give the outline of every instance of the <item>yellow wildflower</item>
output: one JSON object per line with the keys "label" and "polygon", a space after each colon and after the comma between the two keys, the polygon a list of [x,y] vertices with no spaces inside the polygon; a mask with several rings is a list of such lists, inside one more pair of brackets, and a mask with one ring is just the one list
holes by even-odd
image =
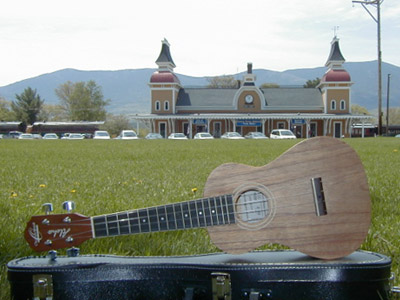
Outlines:
{"label": "yellow wildflower", "polygon": [[196,193],[197,192],[197,188],[192,188],[191,191],[192,189],[192,193]]}
{"label": "yellow wildflower", "polygon": [[69,192],[74,193],[76,193],[76,191],[77,190],[73,189]]}
{"label": "yellow wildflower", "polygon": [[44,184],[40,184],[39,187],[41,188],[45,188],[47,186]]}
{"label": "yellow wildflower", "polygon": [[394,149],[393,152],[398,152],[398,149]]}
{"label": "yellow wildflower", "polygon": [[12,191],[10,196],[13,197],[17,197],[18,195],[16,192]]}

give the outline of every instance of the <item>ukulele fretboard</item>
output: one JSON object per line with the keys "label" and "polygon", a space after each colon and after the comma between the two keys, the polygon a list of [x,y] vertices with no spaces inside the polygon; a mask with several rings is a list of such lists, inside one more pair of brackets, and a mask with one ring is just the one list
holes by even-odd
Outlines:
{"label": "ukulele fretboard", "polygon": [[221,195],[223,196],[212,197],[147,208],[98,216],[92,218],[94,233],[94,237],[102,237],[153,232],[187,229],[222,225],[235,223],[235,218],[232,195]]}

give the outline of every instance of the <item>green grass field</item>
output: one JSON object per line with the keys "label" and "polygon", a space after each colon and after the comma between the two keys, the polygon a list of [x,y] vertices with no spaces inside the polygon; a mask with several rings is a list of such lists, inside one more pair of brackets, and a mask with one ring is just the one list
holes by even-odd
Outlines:
{"label": "green grass field", "polygon": [[[59,140],[55,141],[35,140],[0,140],[0,213],[2,228],[0,232],[0,257],[1,261],[0,278],[1,299],[10,299],[5,263],[15,258],[35,254],[24,240],[23,234],[26,223],[32,215],[41,214],[41,205],[46,202],[53,202],[56,213],[62,213],[61,203],[72,199],[77,205],[76,212],[89,216],[200,198],[208,175],[215,168],[224,162],[235,162],[262,167],[299,141],[253,140],[173,141],[169,140],[109,141],[90,140],[74,141]],[[362,249],[383,253],[391,257],[393,261],[393,268],[399,280],[400,238],[400,138],[370,138],[366,139],[345,139],[359,154],[364,165],[368,178],[373,206],[371,228]],[[176,255],[197,254],[218,251],[211,243],[205,229],[192,230],[118,237],[92,240],[80,245],[81,254],[95,253],[129,255]],[[275,248],[279,246],[269,245],[263,248]],[[61,250],[60,255],[66,253]]]}

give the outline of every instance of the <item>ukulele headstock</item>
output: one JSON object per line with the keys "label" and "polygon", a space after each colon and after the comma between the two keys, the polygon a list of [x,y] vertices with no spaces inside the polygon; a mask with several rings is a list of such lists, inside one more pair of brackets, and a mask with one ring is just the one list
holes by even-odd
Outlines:
{"label": "ukulele headstock", "polygon": [[[52,205],[48,203],[43,205],[46,214],[31,217],[27,224],[24,235],[26,240],[31,248],[37,252],[53,250],[76,246],[93,237],[92,232],[91,220],[87,217],[76,213],[56,214],[53,215],[49,214],[52,210]],[[71,207],[74,205],[64,203],[63,206]]]}

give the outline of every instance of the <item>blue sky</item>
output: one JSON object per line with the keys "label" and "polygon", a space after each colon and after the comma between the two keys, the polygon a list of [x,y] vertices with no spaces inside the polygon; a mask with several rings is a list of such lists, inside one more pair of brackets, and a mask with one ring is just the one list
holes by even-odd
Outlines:
{"label": "blue sky", "polygon": [[[2,4],[0,11],[0,86],[65,68],[73,68],[83,70],[112,70],[146,68],[153,68],[161,47],[161,40],[168,38],[177,73],[194,76],[211,76],[236,73],[246,70],[247,63],[252,62],[255,69],[260,68],[281,71],[289,69],[318,67],[324,65],[328,56],[335,26],[339,27],[337,34],[339,38],[342,52],[347,61],[368,61],[377,59],[377,47],[376,24],[360,4],[352,4],[352,0],[320,1],[303,0],[279,1],[251,0],[247,1],[229,0],[207,0],[199,1],[177,0],[127,1],[123,0],[106,1],[100,0],[57,0],[15,0]],[[400,66],[400,1],[386,0],[381,4],[382,26],[382,55],[384,61]],[[376,14],[376,8],[369,6],[372,13]]]}

